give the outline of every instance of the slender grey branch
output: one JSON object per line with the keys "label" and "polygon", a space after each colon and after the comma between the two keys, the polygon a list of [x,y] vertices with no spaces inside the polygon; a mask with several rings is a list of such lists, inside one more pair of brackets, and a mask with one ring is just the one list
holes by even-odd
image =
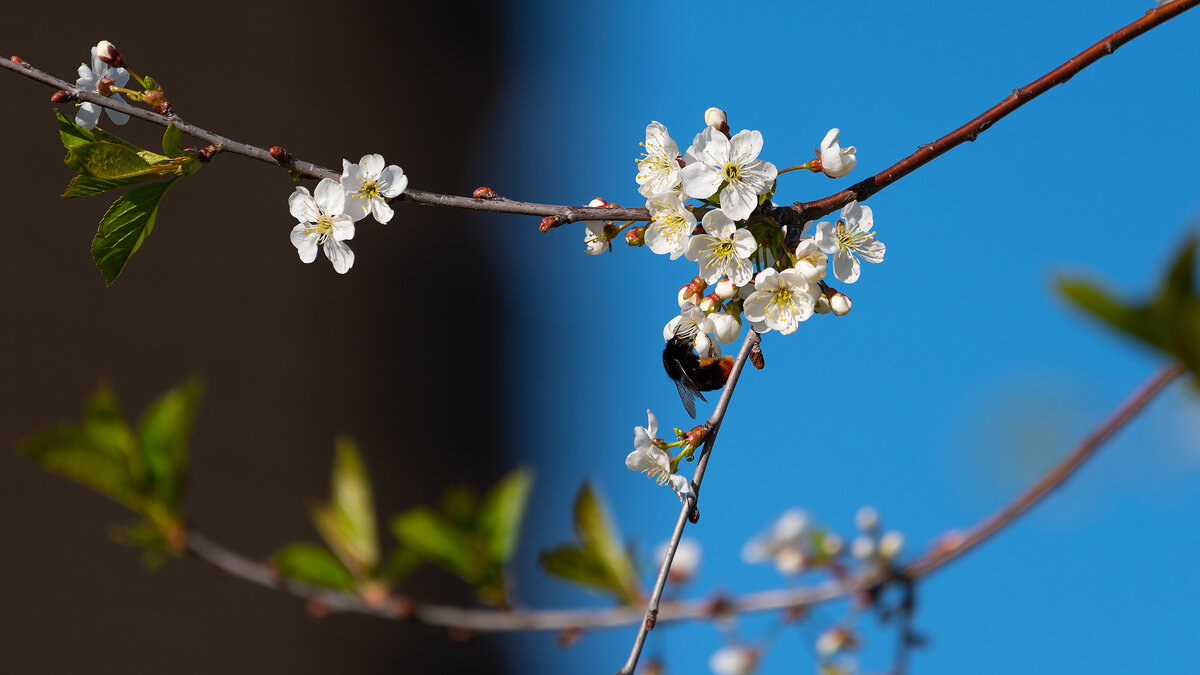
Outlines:
{"label": "slender grey branch", "polygon": [[[182,132],[212,146],[215,151],[237,154],[290,170],[311,178],[339,180],[342,172],[286,155],[278,159],[267,149],[233,140],[187,122],[175,114],[164,115],[121,101],[78,88],[73,84],[43,72],[23,61],[19,63],[10,60],[0,59],[0,67],[67,93],[76,99],[128,114],[132,117],[163,126],[173,123]],[[593,207],[545,204],[516,201],[503,198],[483,199],[408,189],[395,201],[455,208],[536,216],[555,216],[566,222],[589,220],[647,221],[650,217],[646,208]]]}
{"label": "slender grey branch", "polygon": [[747,335],[735,360],[728,379],[711,416],[706,423],[709,431],[695,469],[688,498],[684,501],[652,592],[644,618],[640,626],[626,664],[619,672],[623,675],[632,675],[635,669],[649,632],[657,621],[660,610],[660,601],[677,548],[689,519],[698,519],[697,502],[702,481],[719,429],[742,370],[754,346],[760,342],[760,336],[752,329],[748,329]]}

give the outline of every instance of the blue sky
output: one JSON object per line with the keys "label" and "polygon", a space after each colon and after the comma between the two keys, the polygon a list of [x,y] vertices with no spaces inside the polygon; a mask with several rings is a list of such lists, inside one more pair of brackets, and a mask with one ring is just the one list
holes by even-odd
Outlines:
{"label": "blue sky", "polygon": [[[817,317],[791,336],[765,336],[766,371],[749,371],[736,392],[704,484],[701,524],[688,530],[705,547],[704,567],[690,594],[759,590],[786,584],[773,570],[740,562],[741,545],[790,506],[799,506],[848,535],[858,506],[872,503],[917,551],[945,530],[969,525],[1011,497],[1163,363],[1162,359],[1097,327],[1067,307],[1050,288],[1057,274],[1088,274],[1128,294],[1146,294],[1200,214],[1200,136],[1191,121],[1200,109],[1200,13],[1191,12],[1141,37],[954,151],[868,200],[888,257],[847,288],[855,307],[847,318]],[[762,131],[765,158],[781,167],[806,161],[829,127],[841,127],[843,144],[858,147],[858,169],[840,182],[800,171],[781,177],[775,202],[815,199],[870,175],[960,124],[1148,9],[1148,3],[1119,1],[944,3],[560,3],[529,1],[502,26],[514,62],[480,171],[499,192],[517,199],[582,204],[597,196],[637,207],[634,161],[648,121],[661,121],[685,147],[710,105],[727,109],[732,128]],[[1051,500],[1012,529],[920,585],[918,625],[932,640],[911,662],[915,673],[1192,671],[1193,608],[1200,599],[1189,565],[1200,551],[1200,434],[1195,393],[1177,384]],[[689,423],[661,366],[661,326],[676,313],[675,289],[695,274],[694,264],[620,246],[613,255],[586,257],[578,224],[544,234],[509,217],[494,230],[510,267],[500,282],[508,297],[512,439],[539,476],[518,572],[524,599],[536,606],[604,605],[603,599],[539,577],[535,551],[569,539],[569,503],[584,478],[603,489],[625,535],[644,553],[667,536],[678,510],[674,495],[623,468],[634,428],[652,408],[665,428]],[[513,658],[551,672],[614,672],[623,661],[634,631],[623,629],[592,635],[564,652],[545,634],[513,640]],[[710,625],[655,630],[646,653],[664,657],[673,672],[701,672],[724,636]],[[811,672],[811,639],[846,610],[835,604],[777,640],[760,672]],[[893,643],[867,616],[863,671],[885,671]],[[759,616],[738,624],[751,641],[774,619]]]}

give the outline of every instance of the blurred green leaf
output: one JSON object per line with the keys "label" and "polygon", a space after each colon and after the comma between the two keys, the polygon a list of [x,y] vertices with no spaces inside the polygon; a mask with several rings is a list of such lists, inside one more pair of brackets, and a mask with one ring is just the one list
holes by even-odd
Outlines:
{"label": "blurred green leaf", "polygon": [[440,500],[441,514],[453,527],[465,532],[471,532],[477,528],[478,514],[478,493],[473,487],[462,485],[451,485],[444,490]]}
{"label": "blurred green leaf", "polygon": [[92,243],[92,254],[96,265],[104,275],[107,285],[114,283],[130,257],[136,252],[153,229],[159,204],[166,192],[179,178],[175,178],[165,182],[155,183],[135,188],[116,200],[103,217],[96,235]]}
{"label": "blurred green leaf", "polygon": [[480,583],[487,575],[488,561],[481,556],[467,536],[440,515],[427,507],[416,507],[404,513],[393,517],[390,524],[393,533],[402,544],[422,557],[452,572],[472,585]]}
{"label": "blurred green leaf", "polygon": [[1124,303],[1093,283],[1075,279],[1059,280],[1059,290],[1078,307],[1116,329],[1162,351],[1185,364],[1195,372],[1200,373],[1200,301],[1197,297],[1194,276],[1196,240],[1192,239],[1187,242],[1174,262],[1156,298],[1146,303]]}
{"label": "blurred green leaf", "polygon": [[184,385],[172,389],[150,405],[139,422],[138,437],[147,472],[150,487],[154,495],[170,514],[177,514],[185,485],[188,463],[188,439],[201,392],[201,385],[193,379]]}
{"label": "blurred green leaf", "polygon": [[539,559],[544,570],[549,574],[593,591],[600,591],[624,598],[626,594],[626,589],[622,581],[615,576],[612,569],[596,556],[574,545],[570,544],[542,552]]}
{"label": "blurred green leaf", "polygon": [[624,602],[635,602],[640,594],[635,564],[623,544],[610,515],[591,486],[585,483],[581,488],[574,505],[573,522],[580,545],[568,544],[542,553],[541,560],[544,569],[551,574],[580,585],[615,595]]}
{"label": "blurred green leaf", "polygon": [[142,508],[142,498],[134,484],[126,458],[92,442],[84,432],[77,428],[63,427],[46,432],[22,442],[22,452],[48,469],[85,485],[135,510]]}
{"label": "blurred green leaf", "polygon": [[494,486],[485,498],[481,507],[478,526],[479,531],[487,545],[493,561],[503,564],[510,560],[514,552],[533,483],[533,473],[527,469],[519,468],[510,473]]}
{"label": "blurred green leaf", "polygon": [[421,564],[421,557],[415,552],[401,545],[393,546],[391,551],[385,558],[378,572],[378,577],[389,585],[397,585]]}
{"label": "blurred green leaf", "polygon": [[176,158],[184,156],[184,152],[182,146],[182,137],[181,133],[172,121],[168,125],[163,136],[162,146],[164,155],[171,158]]}
{"label": "blurred green leaf", "polygon": [[308,543],[296,543],[287,546],[275,553],[271,558],[271,562],[281,575],[316,586],[342,590],[355,589],[356,581],[354,576],[334,553],[319,545]]}
{"label": "blurred green leaf", "polygon": [[354,442],[347,438],[339,438],[336,443],[335,458],[331,479],[331,494],[329,504],[318,507],[314,510],[314,523],[321,535],[347,566],[364,574],[370,573],[379,563],[379,546],[373,499],[368,473]]}
{"label": "blurred green leaf", "polygon": [[146,521],[140,520],[125,526],[110,526],[109,535],[111,539],[120,544],[141,548],[143,552],[142,561],[144,567],[150,571],[154,571],[176,554],[172,550],[170,544],[161,529]]}
{"label": "blurred green leaf", "polygon": [[172,170],[154,166],[148,163],[135,151],[122,145],[108,142],[94,142],[75,146],[70,149],[64,160],[67,165],[81,175],[110,180],[118,180],[159,175]]}

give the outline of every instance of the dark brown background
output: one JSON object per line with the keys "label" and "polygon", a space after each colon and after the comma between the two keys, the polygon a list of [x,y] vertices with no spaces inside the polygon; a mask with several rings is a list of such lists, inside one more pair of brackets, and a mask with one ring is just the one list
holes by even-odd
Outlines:
{"label": "dark brown background", "polygon": [[[4,72],[0,77],[0,178],[4,186],[5,255],[0,270],[0,380],[5,388],[0,413],[0,524],[3,534],[3,611],[0,615],[0,673],[413,672],[498,669],[492,640],[455,644],[437,630],[356,617],[309,618],[299,601],[230,579],[193,560],[172,561],[155,574],[141,570],[138,551],[109,542],[105,525],[128,520],[123,509],[18,457],[18,439],[58,422],[78,422],[84,402],[100,380],[113,384],[128,416],[135,417],[152,398],[190,374],[202,375],[207,391],[192,444],[193,464],[186,512],[209,537],[253,556],[265,557],[283,543],[316,539],[306,517],[308,504],[325,496],[334,436],[345,431],[359,439],[372,472],[382,515],[433,499],[444,484],[458,480],[482,484],[500,475],[500,450],[483,458],[452,433],[466,420],[475,428],[496,424],[485,406],[468,408],[456,384],[497,382],[477,331],[436,332],[425,298],[463,301],[479,327],[493,326],[501,310],[489,295],[472,214],[403,206],[387,227],[363,220],[352,244],[359,258],[349,276],[337,276],[324,258],[303,266],[288,240],[290,179],[284,172],[240,157],[225,156],[169,193],[153,234],[110,290],[90,261],[89,242],[108,202],[102,197],[68,201],[57,198],[68,180],[45,87]],[[310,2],[82,4],[75,14],[56,3],[24,3],[5,8],[0,50],[70,80],[98,38],[115,41],[135,69],[161,79],[180,116],[231,137],[264,146],[281,143],[300,156],[331,167],[374,151],[420,175],[419,185],[466,193],[472,146],[481,134],[502,61],[489,27],[498,6],[462,12],[451,5],[357,2],[352,5]],[[470,602],[460,585],[434,571],[418,577],[423,596]],[[119,132],[151,148],[163,130],[133,121]]]}

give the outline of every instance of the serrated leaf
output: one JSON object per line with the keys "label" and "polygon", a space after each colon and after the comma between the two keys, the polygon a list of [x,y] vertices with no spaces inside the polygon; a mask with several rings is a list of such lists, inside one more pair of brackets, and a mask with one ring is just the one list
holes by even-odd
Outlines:
{"label": "serrated leaf", "polygon": [[137,187],[117,199],[103,217],[96,235],[92,243],[92,253],[95,263],[105,277],[107,285],[111,285],[121,273],[129,258],[136,252],[153,228],[159,204],[166,192],[178,178],[169,181]]}
{"label": "serrated leaf", "polygon": [[163,175],[165,168],[153,166],[140,156],[135,150],[116,143],[98,141],[77,145],[69,150],[64,160],[67,165],[81,175],[110,180],[115,180]]}
{"label": "serrated leaf", "polygon": [[493,561],[497,564],[502,565],[510,560],[515,549],[533,482],[533,473],[523,467],[511,472],[492,488],[485,498],[480,509],[479,522],[479,531],[485,542]]}
{"label": "serrated leaf", "polygon": [[181,133],[172,121],[168,125],[164,133],[162,142],[163,152],[166,157],[173,158],[183,157],[184,153],[182,146],[182,137]]}
{"label": "serrated leaf", "polygon": [[393,533],[402,544],[424,558],[446,569],[473,585],[480,583],[486,575],[488,561],[482,557],[465,535],[444,518],[427,507],[416,507],[404,513],[393,517],[390,524]]}
{"label": "serrated leaf", "polygon": [[578,538],[584,549],[605,563],[617,578],[625,581],[627,586],[636,583],[636,570],[632,560],[624,546],[610,514],[591,487],[585,483],[582,487],[576,499],[573,514],[573,521]]}
{"label": "serrated leaf", "polygon": [[199,382],[193,380],[182,386],[174,388],[150,405],[139,422],[138,439],[147,472],[148,482],[152,493],[169,513],[178,514],[180,502],[185,485],[188,463],[187,445],[195,412],[201,393]]}
{"label": "serrated leaf", "polygon": [[365,574],[374,569],[379,563],[379,546],[373,498],[368,475],[359,453],[353,441],[347,438],[339,438],[336,445],[334,464],[331,477],[331,494],[329,504],[314,510],[314,522],[322,536],[330,546],[349,567]]}
{"label": "serrated leaf", "polygon": [[113,190],[125,188],[152,177],[152,174],[128,179],[114,180],[101,179],[88,176],[77,175],[71,180],[66,190],[60,197],[67,198],[80,198]]}
{"label": "serrated leaf", "polygon": [[355,577],[345,565],[329,550],[316,544],[306,543],[297,543],[286,546],[271,557],[271,562],[281,575],[315,586],[342,590],[350,590],[356,587]]}
{"label": "serrated leaf", "polygon": [[539,560],[542,568],[551,575],[593,591],[614,595],[622,599],[628,599],[625,586],[613,573],[612,569],[602,560],[590,552],[573,545],[566,545],[540,553]]}
{"label": "serrated leaf", "polygon": [[54,111],[58,122],[60,137],[65,148],[69,150],[74,147],[80,145],[93,142],[95,138],[89,130],[83,128],[57,110]]}
{"label": "serrated leaf", "polygon": [[133,151],[149,164],[155,164],[167,161],[171,158],[143,149],[124,140],[97,127],[90,131],[96,141],[108,142],[122,146]]}

